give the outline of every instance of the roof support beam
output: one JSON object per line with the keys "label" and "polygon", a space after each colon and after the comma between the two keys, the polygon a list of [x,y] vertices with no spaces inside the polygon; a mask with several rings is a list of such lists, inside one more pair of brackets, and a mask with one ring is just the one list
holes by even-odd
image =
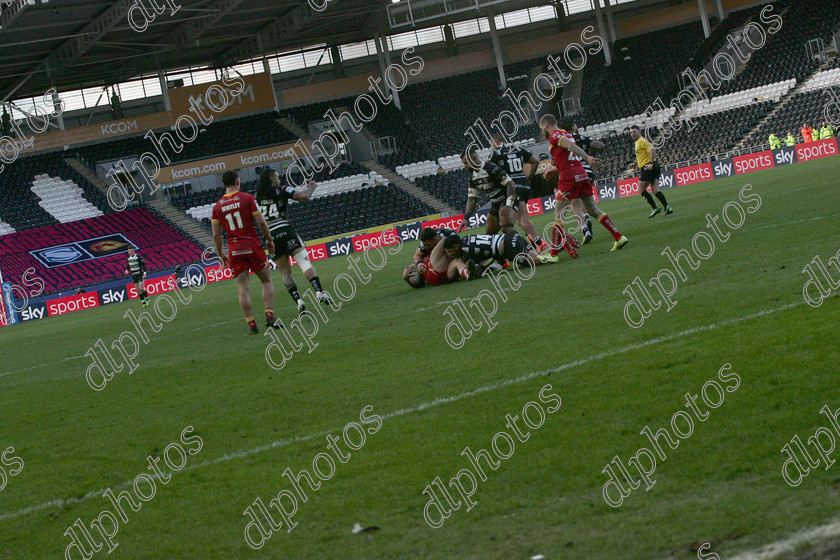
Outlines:
{"label": "roof support beam", "polygon": [[117,0],[92,21],[44,59],[41,63],[31,69],[27,75],[16,83],[2,100],[8,100],[17,90],[28,82],[35,74],[46,71],[48,75],[61,73],[64,69],[77,60],[93,46],[125,17],[134,0]]}
{"label": "roof support beam", "polygon": [[0,13],[0,33],[11,25],[27,7],[29,4],[28,0],[14,0],[6,6],[5,3],[0,4],[0,9],[2,9],[2,13]]}

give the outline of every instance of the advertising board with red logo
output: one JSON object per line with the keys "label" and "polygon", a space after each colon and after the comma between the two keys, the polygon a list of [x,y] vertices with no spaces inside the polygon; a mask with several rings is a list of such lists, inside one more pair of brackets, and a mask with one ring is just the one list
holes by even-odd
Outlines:
{"label": "advertising board with red logo", "polygon": [[47,305],[48,315],[51,317],[90,308],[98,307],[100,304],[98,293],[94,291],[62,297],[48,301]]}
{"label": "advertising board with red logo", "polygon": [[741,174],[768,169],[775,167],[772,151],[769,150],[735,157],[733,159],[736,174]]}
{"label": "advertising board with red logo", "polygon": [[697,165],[676,169],[673,171],[675,186],[680,187],[712,180],[714,178],[711,163],[703,163]]}
{"label": "advertising board with red logo", "polygon": [[838,155],[838,145],[837,138],[832,138],[823,140],[796,145],[797,162],[805,162],[832,156]]}
{"label": "advertising board with red logo", "polygon": [[[754,153],[676,169],[662,171],[661,188],[679,187],[790,164],[810,161],[840,154],[837,139],[833,138],[774,150]],[[395,226],[376,232],[344,237],[327,243],[319,243],[306,247],[311,261],[319,260],[368,250],[376,246],[388,246],[418,238],[423,227],[444,227],[457,230],[461,223],[463,214],[425,221],[421,218],[416,222]],[[138,294],[132,282],[118,281],[90,288],[87,293],[33,299],[20,313],[21,322],[64,314],[109,304],[137,298]],[[50,268],[125,252],[131,242],[120,233],[107,236],[54,246],[31,252],[44,267]],[[195,287],[232,278],[231,271],[218,265],[210,266],[194,265],[178,278],[171,272],[146,279],[145,286],[150,296],[174,290],[176,282],[182,287]],[[638,177],[597,186],[597,198],[606,201],[640,194]],[[554,211],[554,196],[547,196],[527,202],[529,216]],[[196,270],[203,271],[204,278]]]}

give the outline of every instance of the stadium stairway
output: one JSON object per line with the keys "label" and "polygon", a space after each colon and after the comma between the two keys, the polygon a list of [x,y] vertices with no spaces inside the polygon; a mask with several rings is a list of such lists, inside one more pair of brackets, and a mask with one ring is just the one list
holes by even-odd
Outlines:
{"label": "stadium stairway", "polygon": [[193,219],[167,201],[163,200],[154,200],[147,203],[152,207],[170,221],[186,232],[206,248],[210,248],[214,247],[213,240],[211,236],[201,225],[197,220]]}
{"label": "stadium stairway", "polygon": [[435,211],[440,213],[445,216],[454,215],[461,213],[444,202],[408,181],[407,179],[395,173],[390,169],[373,160],[367,160],[360,163],[367,168],[378,173],[390,181],[390,184],[395,185],[405,192],[432,207]]}
{"label": "stadium stairway", "polygon": [[[771,111],[762,119],[757,124],[737,145],[738,148],[743,148],[749,145],[754,145],[756,140],[760,140],[767,143],[767,139],[754,138],[761,130],[764,124],[772,118],[787,105],[787,103],[798,95],[809,81],[818,73],[830,68],[835,61],[835,59],[829,55],[828,61],[822,64],[811,72],[808,76],[785,94]],[[829,53],[828,47],[825,52]]]}
{"label": "stadium stairway", "polygon": [[63,158],[65,163],[67,164],[91,183],[95,186],[107,197],[107,185],[80,160],[74,156]]}
{"label": "stadium stairway", "polygon": [[294,121],[288,117],[283,117],[279,119],[279,123],[285,128],[299,138],[303,140],[310,141],[312,140],[311,135]]}

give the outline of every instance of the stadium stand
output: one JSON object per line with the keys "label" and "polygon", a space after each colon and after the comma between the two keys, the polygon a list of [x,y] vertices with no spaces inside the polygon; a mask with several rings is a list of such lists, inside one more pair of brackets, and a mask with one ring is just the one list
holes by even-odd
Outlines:
{"label": "stadium stand", "polygon": [[783,26],[773,35],[767,34],[767,40],[764,46],[752,54],[743,71],[722,85],[715,95],[719,96],[777,82],[793,79],[798,83],[802,81],[820,65],[817,61],[807,59],[805,45],[810,39],[821,38],[828,44],[840,21],[840,3],[835,0],[815,0],[801,1],[781,0],[774,3],[774,13],[783,17]]}
{"label": "stadium stand", "polygon": [[747,90],[701,100],[687,107],[685,113],[691,116],[699,116],[744,106],[760,101],[771,100],[776,103],[795,86],[795,79],[785,81],[758,87]]}
{"label": "stadium stand", "polygon": [[612,66],[606,67],[603,52],[589,59],[585,68],[583,82],[582,112],[578,120],[580,127],[607,122],[618,117],[643,114],[656,98],[670,99],[680,90],[677,77],[687,66],[690,58],[704,40],[700,22],[693,22],[616,41]]}
{"label": "stadium stand", "polygon": [[[30,229],[4,235],[0,244],[0,261],[3,265],[4,279],[20,285],[22,273],[31,268],[46,282],[45,293],[50,294],[125,278],[125,254],[114,254],[95,259],[56,266],[48,268],[30,252],[67,243],[80,242],[89,247],[91,240],[120,233],[137,246],[139,251],[146,259],[150,272],[201,261],[202,249],[147,207],[134,207],[121,212],[115,212],[92,218]],[[91,253],[95,254],[96,249],[90,249]]]}
{"label": "stadium stand", "polygon": [[[44,176],[54,178],[53,184],[72,192],[73,199],[65,201],[69,204],[75,204],[78,210],[86,207],[91,216],[95,210],[107,214],[109,208],[105,195],[77,172],[64,162],[60,151],[46,154],[19,158],[15,163],[7,164],[2,175],[4,188],[0,189],[0,219],[18,232],[28,229],[54,224],[61,220],[69,221],[61,209],[48,203],[45,210],[44,200],[38,195],[48,196]],[[60,218],[55,217],[50,211],[55,211]]]}
{"label": "stadium stand", "polygon": [[[699,116],[683,121],[681,127],[672,131],[672,135],[657,152],[657,157],[661,164],[672,165],[691,160],[708,158],[736,147],[739,141],[757,125],[759,121],[771,111],[773,106],[773,101],[765,101]],[[689,129],[689,122],[693,125]]]}
{"label": "stadium stand", "polygon": [[83,198],[83,191],[71,180],[64,180],[44,174],[34,176],[32,191],[40,199],[38,204],[58,221],[64,223],[104,215],[95,206]]}
{"label": "stadium stand", "polygon": [[[180,153],[171,152],[168,144],[164,144],[167,156],[175,163],[216,156],[228,153],[295,141],[296,137],[278,122],[279,116],[276,111],[262,113],[213,122],[205,127],[201,126],[195,140],[184,145]],[[95,169],[95,164],[104,161],[110,161],[126,157],[136,157],[145,152],[154,150],[154,146],[150,140],[143,137],[133,137],[81,147],[75,150],[77,157],[91,169]],[[190,137],[195,133],[187,129],[183,132],[185,137]],[[164,131],[158,131],[155,136],[159,136]]]}
{"label": "stadium stand", "polygon": [[823,89],[815,89],[808,91],[802,92],[793,97],[745,140],[745,145],[754,146],[765,144],[770,133],[774,131],[781,139],[791,131],[800,143],[802,139],[799,130],[804,123],[809,123],[813,126],[818,126],[824,119],[824,111],[827,100]]}

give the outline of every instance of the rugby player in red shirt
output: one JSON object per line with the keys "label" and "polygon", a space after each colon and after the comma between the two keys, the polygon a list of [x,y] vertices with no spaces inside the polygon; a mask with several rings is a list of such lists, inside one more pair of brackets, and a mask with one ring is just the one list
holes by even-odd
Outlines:
{"label": "rugby player in red shirt", "polygon": [[[568,246],[562,226],[562,217],[564,209],[569,206],[573,199],[581,199],[589,214],[596,218],[610,232],[614,239],[613,251],[621,249],[628,243],[628,239],[619,232],[606,213],[602,212],[595,204],[593,186],[581,162],[585,160],[593,167],[598,167],[600,160],[589,155],[576,144],[573,137],[576,127],[573,121],[564,122],[562,128],[558,128],[556,118],[549,113],[540,118],[540,128],[549,140],[550,149],[558,174],[558,187],[555,197],[555,221],[553,229],[551,255],[556,257],[561,247]],[[569,251],[573,258],[577,256],[576,251]]]}
{"label": "rugby player in red shirt", "polygon": [[[258,334],[257,324],[254,318],[250,292],[249,271],[253,271],[263,284],[262,296],[265,307],[266,328],[282,328],[282,323],[276,323],[273,310],[274,294],[272,278],[266,253],[261,244],[255,226],[255,222],[265,238],[268,251],[274,254],[275,247],[266,221],[254,197],[247,193],[240,192],[240,180],[237,171],[226,171],[221,177],[227,193],[214,205],[212,212],[212,231],[216,251],[225,267],[230,268],[236,281],[239,295],[239,302],[250,328],[250,334]],[[227,233],[229,254],[223,253],[221,231],[223,227]]]}

